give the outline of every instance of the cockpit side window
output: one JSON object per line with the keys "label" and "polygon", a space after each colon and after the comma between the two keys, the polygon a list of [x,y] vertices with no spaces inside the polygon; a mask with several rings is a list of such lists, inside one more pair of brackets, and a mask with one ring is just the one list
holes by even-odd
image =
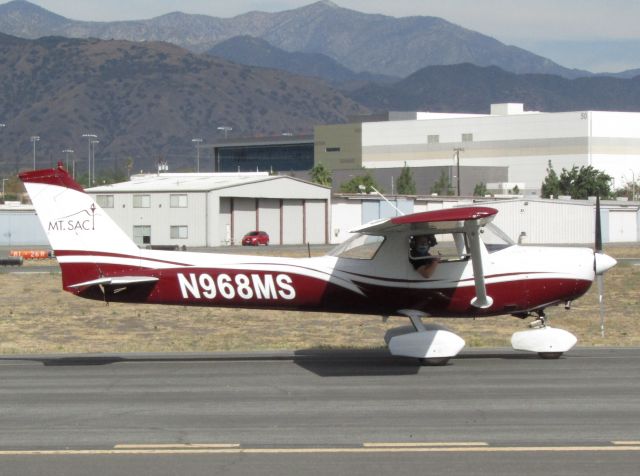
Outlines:
{"label": "cockpit side window", "polygon": [[383,236],[373,235],[357,234],[352,237],[329,252],[328,255],[340,258],[344,258],[365,260],[369,260],[373,259],[385,240]]}
{"label": "cockpit side window", "polygon": [[[433,236],[433,240],[428,250],[429,255],[438,257],[440,262],[462,261],[470,258],[470,248],[468,244],[468,240],[465,233],[437,233],[430,235],[420,235],[423,236]],[[409,249],[409,258],[416,258],[415,242],[416,236],[410,238]]]}

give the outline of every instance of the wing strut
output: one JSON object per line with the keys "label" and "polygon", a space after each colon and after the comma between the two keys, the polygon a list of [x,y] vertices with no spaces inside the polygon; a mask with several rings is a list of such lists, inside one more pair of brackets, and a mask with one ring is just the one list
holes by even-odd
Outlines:
{"label": "wing strut", "polygon": [[480,227],[477,220],[471,220],[464,224],[470,240],[471,256],[476,292],[476,296],[471,301],[471,305],[478,308],[483,309],[489,308],[493,303],[493,299],[487,295],[483,266],[481,246],[479,233]]}

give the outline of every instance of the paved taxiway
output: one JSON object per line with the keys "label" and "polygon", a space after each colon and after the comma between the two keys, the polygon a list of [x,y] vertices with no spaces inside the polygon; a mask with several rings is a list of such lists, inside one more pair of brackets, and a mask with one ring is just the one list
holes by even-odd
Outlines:
{"label": "paved taxiway", "polygon": [[13,474],[141,474],[211,474],[217,470],[229,474],[320,474],[333,473],[372,474],[423,474],[427,465],[431,474],[636,474],[640,463],[640,349],[577,349],[558,361],[547,361],[508,350],[468,351],[444,367],[418,367],[413,361],[389,357],[384,351],[340,352],[300,351],[293,353],[256,354],[49,356],[2,356],[0,365],[0,466]]}

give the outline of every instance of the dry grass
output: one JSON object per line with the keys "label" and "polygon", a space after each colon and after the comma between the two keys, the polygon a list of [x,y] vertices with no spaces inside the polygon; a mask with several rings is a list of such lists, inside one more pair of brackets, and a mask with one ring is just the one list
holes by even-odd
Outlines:
{"label": "dry grass", "polygon": [[[382,337],[388,328],[406,324],[406,319],[392,318],[384,325],[379,317],[354,315],[172,306],[109,304],[80,299],[62,291],[59,273],[26,274],[0,274],[0,354],[26,353],[228,351],[321,348],[371,348],[383,345]],[[606,274],[607,333],[605,338],[600,338],[598,304],[595,286],[567,312],[561,307],[547,309],[551,324],[571,331],[579,337],[579,345],[612,346],[640,346],[640,266],[620,264]],[[437,319],[465,337],[468,347],[508,347],[511,334],[526,327],[522,321],[507,316],[474,320],[466,319]],[[606,252],[617,257],[640,257],[640,246],[610,247]],[[261,249],[259,253],[270,253],[274,251]],[[293,254],[307,253],[297,249]]]}

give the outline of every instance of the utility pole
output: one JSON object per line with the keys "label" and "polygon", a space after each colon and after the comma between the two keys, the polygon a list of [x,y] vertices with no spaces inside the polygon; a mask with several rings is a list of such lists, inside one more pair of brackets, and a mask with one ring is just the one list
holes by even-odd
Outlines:
{"label": "utility pole", "polygon": [[453,148],[454,152],[456,161],[457,175],[457,195],[461,197],[461,187],[460,166],[460,152],[464,151],[465,149],[461,147]]}

